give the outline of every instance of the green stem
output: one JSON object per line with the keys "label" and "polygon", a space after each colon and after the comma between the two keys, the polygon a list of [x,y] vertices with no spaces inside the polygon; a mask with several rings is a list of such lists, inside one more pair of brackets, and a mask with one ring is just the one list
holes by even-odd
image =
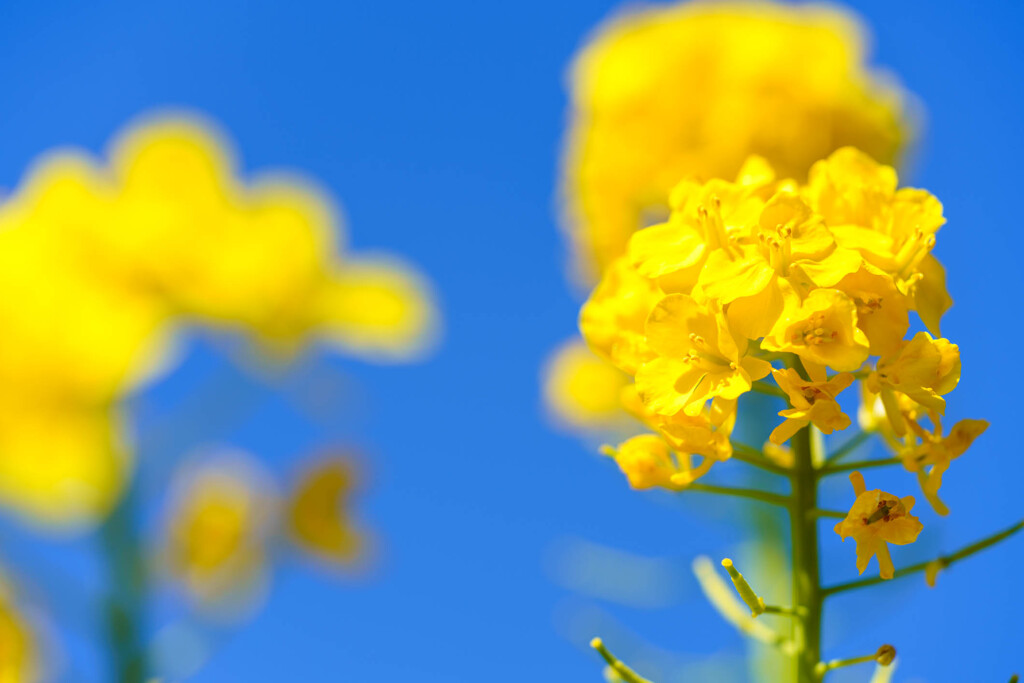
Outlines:
{"label": "green stem", "polygon": [[790,507],[790,497],[771,493],[756,489],[729,487],[706,484],[693,483],[685,487],[684,491],[691,491],[745,498],[779,506],[786,507]]}
{"label": "green stem", "polygon": [[774,464],[765,457],[762,451],[747,445],[736,442],[732,442],[732,458],[749,464],[772,473],[788,477],[793,473],[790,469]]}
{"label": "green stem", "polygon": [[613,671],[627,683],[652,683],[642,677],[614,656],[604,645],[600,638],[594,638],[591,642],[591,646],[599,653]]}
{"label": "green stem", "polygon": [[820,657],[820,642],[822,599],[820,584],[818,551],[817,518],[811,511],[817,510],[817,478],[814,470],[810,428],[803,428],[791,440],[794,463],[793,490],[790,509],[792,544],[793,609],[797,616],[793,621],[793,640],[796,646],[795,667],[795,683],[817,683],[820,679],[815,669]]}
{"label": "green stem", "polygon": [[787,394],[782,389],[775,385],[762,381],[757,381],[752,383],[752,390],[757,393],[770,396],[782,398],[787,398]]}
{"label": "green stem", "polygon": [[825,461],[825,466],[834,465],[854,451],[868,440],[873,434],[873,432],[867,431],[861,431],[849,438],[827,457]]}
{"label": "green stem", "polygon": [[105,628],[110,649],[112,674],[110,679],[122,683],[143,683],[147,677],[147,665],[143,640],[143,607],[146,581],[141,547],[136,526],[135,494],[131,486],[100,528],[100,541],[107,565],[109,586],[108,590]]}
{"label": "green stem", "polygon": [[827,466],[818,470],[818,476],[821,477],[862,469],[899,464],[903,464],[903,460],[899,458],[889,458],[887,459],[871,460],[846,463],[841,465]]}
{"label": "green stem", "polygon": [[[998,543],[1013,535],[1024,528],[1024,520],[1008,528],[973,543],[949,555],[938,557],[932,560],[915,564],[895,571],[893,578],[898,578],[927,570],[928,566],[937,563],[943,569],[958,561]],[[880,577],[856,580],[822,589],[822,595],[826,597],[837,593],[869,586],[886,581]]]}

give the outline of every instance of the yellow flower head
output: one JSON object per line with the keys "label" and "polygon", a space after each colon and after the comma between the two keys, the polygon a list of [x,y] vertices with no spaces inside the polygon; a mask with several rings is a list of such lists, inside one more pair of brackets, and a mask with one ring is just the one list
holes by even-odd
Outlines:
{"label": "yellow flower head", "polygon": [[277,500],[268,476],[254,460],[240,453],[229,453],[204,462],[187,466],[180,475],[169,512],[165,554],[167,568],[184,586],[192,598],[202,605],[216,606],[248,597],[260,587],[265,577],[269,537],[276,525]]}
{"label": "yellow flower head", "polygon": [[356,484],[354,468],[350,461],[336,457],[318,464],[304,475],[291,495],[288,510],[288,530],[291,537],[300,547],[332,563],[344,565],[349,565],[362,556],[365,549],[365,537],[351,522],[347,508],[349,498]]}
{"label": "yellow flower head", "polygon": [[862,574],[873,556],[877,556],[881,579],[891,579],[895,573],[887,543],[904,545],[915,541],[923,527],[918,518],[910,514],[915,502],[911,495],[901,499],[880,490],[865,491],[864,480],[860,472],[852,472],[850,479],[857,497],[845,519],[835,525],[835,531],[844,540],[850,537],[855,539],[858,571]]}
{"label": "yellow flower head", "polygon": [[622,390],[630,383],[627,375],[596,355],[577,338],[564,343],[549,360],[544,372],[544,395],[546,407],[559,422],[578,428],[601,430],[608,430],[623,422],[624,414],[620,401]]}
{"label": "yellow flower head", "polygon": [[786,394],[792,407],[778,414],[787,420],[773,430],[769,440],[776,444],[782,444],[800,429],[812,423],[825,434],[830,434],[834,431],[846,429],[850,424],[850,418],[843,412],[836,399],[839,393],[848,387],[853,381],[853,375],[846,373],[838,374],[827,380],[822,376],[818,377],[818,381],[805,381],[796,370],[789,368],[781,370],[775,370],[771,373],[777,384]]}
{"label": "yellow flower head", "polygon": [[578,55],[571,76],[572,117],[567,139],[563,185],[578,254],[577,266],[586,278],[593,278],[623,251],[630,235],[650,217],[665,213],[667,191],[682,177],[706,178],[732,178],[750,154],[760,154],[785,175],[804,178],[812,163],[844,145],[855,145],[887,163],[893,161],[907,137],[900,91],[866,71],[859,27],[848,14],[818,7],[797,7],[765,2],[688,2],[632,12],[607,23]]}

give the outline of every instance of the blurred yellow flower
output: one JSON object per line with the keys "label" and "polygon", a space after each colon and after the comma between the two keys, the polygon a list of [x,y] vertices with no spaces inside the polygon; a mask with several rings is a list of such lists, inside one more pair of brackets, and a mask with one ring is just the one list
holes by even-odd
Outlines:
{"label": "blurred yellow flower", "polygon": [[33,683],[42,679],[36,637],[16,605],[4,598],[0,603],[0,683]]}
{"label": "blurred yellow flower", "polygon": [[672,489],[682,488],[672,481],[675,475],[688,470],[687,463],[677,463],[674,455],[668,444],[656,435],[640,435],[631,438],[621,444],[617,448],[605,447],[602,451],[616,461],[632,488],[637,489],[646,489],[658,487]]}
{"label": "blurred yellow flower", "polygon": [[329,199],[308,180],[278,175],[243,181],[227,146],[211,127],[192,117],[153,119],[128,128],[115,142],[106,166],[77,151],[46,155],[0,207],[0,431],[0,501],[41,522],[66,524],[91,522],[105,514],[116,500],[133,464],[116,411],[119,401],[168,368],[174,332],[182,325],[195,324],[229,329],[259,340],[267,350],[289,352],[315,337],[368,359],[405,360],[421,352],[432,337],[437,317],[428,285],[413,269],[391,258],[350,258],[341,256],[340,220]]}
{"label": "blurred yellow flower", "polygon": [[621,424],[624,417],[620,397],[623,389],[630,384],[629,376],[594,354],[580,340],[572,339],[560,346],[549,360],[545,369],[544,395],[546,406],[560,422],[574,427],[608,431]]}
{"label": "blurred yellow flower", "polygon": [[365,536],[352,523],[348,511],[349,499],[357,483],[354,465],[342,457],[334,457],[320,463],[305,473],[291,494],[288,504],[287,529],[293,541],[300,547],[319,557],[338,564],[351,564],[361,556],[365,549]]}
{"label": "blurred yellow flower", "polygon": [[873,556],[877,556],[881,579],[892,579],[895,569],[886,543],[905,545],[915,541],[923,527],[918,518],[910,514],[915,502],[912,496],[899,498],[878,490],[867,491],[861,472],[852,472],[850,479],[857,497],[845,519],[835,525],[835,531],[844,540],[850,537],[855,539],[858,571],[862,574]]}
{"label": "blurred yellow flower", "polygon": [[247,597],[259,587],[265,575],[269,540],[276,527],[278,501],[268,476],[254,459],[241,453],[221,453],[214,457],[186,465],[179,475],[168,512],[164,557],[168,571],[200,606],[213,606]]}
{"label": "blurred yellow flower", "polygon": [[866,70],[861,30],[853,16],[835,9],[764,2],[690,2],[626,12],[604,25],[575,59],[570,82],[572,106],[563,173],[563,189],[576,250],[576,265],[584,279],[592,281],[624,250],[630,235],[648,219],[665,214],[667,191],[682,178],[732,178],[750,154],[760,154],[784,175],[804,179],[812,163],[845,145],[855,145],[882,162],[892,162],[909,137],[902,90]]}

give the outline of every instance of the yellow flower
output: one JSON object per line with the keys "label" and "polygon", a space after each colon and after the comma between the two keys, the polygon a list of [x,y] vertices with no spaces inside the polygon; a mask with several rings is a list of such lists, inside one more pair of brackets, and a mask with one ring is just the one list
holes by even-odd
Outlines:
{"label": "yellow flower", "polygon": [[938,334],[941,316],[952,303],[945,288],[945,272],[930,253],[935,243],[935,234],[945,221],[939,201],[926,191],[910,188],[897,189],[897,175],[893,168],[880,164],[864,153],[852,148],[843,148],[813,166],[804,192],[817,212],[823,216],[840,247],[859,251],[870,264],[892,277],[899,291],[910,298],[923,321],[933,333]]}
{"label": "yellow flower", "polygon": [[579,339],[571,339],[561,345],[549,360],[544,371],[544,396],[547,409],[562,423],[579,428],[608,430],[623,422],[624,414],[620,401],[622,390],[630,384],[630,377],[593,353]]}
{"label": "yellow flower", "polygon": [[796,353],[804,362],[829,367],[837,371],[856,371],[868,357],[869,343],[863,331],[857,327],[856,303],[845,294],[835,289],[814,289],[801,303],[796,296],[789,296],[786,305],[786,310],[770,334],[762,343],[763,348],[776,351],[786,351]]}
{"label": "yellow flower", "polygon": [[595,352],[629,374],[634,374],[639,366],[651,356],[645,338],[645,326],[649,313],[663,296],[656,284],[640,275],[626,259],[620,259],[610,267],[581,310],[579,322],[580,330],[589,347]]}
{"label": "yellow flower", "polygon": [[846,275],[834,287],[848,296],[855,303],[857,314],[857,326],[862,330],[869,341],[869,354],[885,356],[893,353],[898,349],[909,326],[907,299],[898,289],[892,277],[869,264],[865,263],[856,272]]}
{"label": "yellow flower", "polygon": [[213,606],[251,596],[264,580],[268,539],[276,523],[277,501],[268,477],[254,460],[242,454],[231,453],[189,466],[180,473],[169,514],[165,553],[167,567],[199,604]]}
{"label": "yellow flower", "polygon": [[902,545],[914,542],[923,527],[918,518],[910,514],[915,502],[911,495],[901,499],[880,490],[865,491],[864,480],[860,472],[852,472],[850,479],[857,497],[845,519],[835,525],[835,531],[844,541],[851,536],[856,542],[857,570],[862,574],[873,556],[877,556],[881,579],[893,578],[894,568],[887,543]]}
{"label": "yellow flower", "polygon": [[897,448],[897,455],[902,458],[905,466],[909,471],[916,472],[924,495],[935,511],[941,515],[947,515],[950,511],[938,497],[943,476],[953,460],[962,455],[970,446],[976,438],[986,431],[989,425],[988,421],[967,419],[959,421],[944,438],[941,422],[937,415],[932,414],[933,429],[929,431],[923,428],[917,421],[908,418],[906,422],[911,431]]}
{"label": "yellow flower", "polygon": [[959,382],[961,365],[958,346],[945,339],[934,339],[926,332],[919,332],[911,340],[903,341],[895,355],[880,359],[874,372],[870,375],[866,384],[871,391],[880,395],[894,430],[899,435],[906,433],[901,411],[896,399],[896,393],[904,395],[927,410],[940,414],[944,414],[945,400],[941,397],[953,390]]}
{"label": "yellow flower", "polygon": [[848,14],[819,7],[799,7],[763,2],[689,2],[622,14],[604,26],[576,58],[571,79],[572,114],[563,171],[568,218],[578,250],[577,266],[585,278],[594,278],[623,251],[631,233],[650,216],[664,215],[667,192],[681,177],[732,178],[750,154],[762,155],[785,176],[804,178],[812,163],[844,145],[855,145],[887,163],[893,160],[907,136],[899,91],[868,73],[858,25]]}
{"label": "yellow flower", "polygon": [[843,373],[834,376],[826,381],[823,371],[817,378],[810,381],[804,380],[796,370],[788,368],[781,370],[773,370],[772,374],[777,384],[787,395],[792,408],[779,412],[779,415],[786,418],[785,422],[775,428],[771,434],[770,439],[774,444],[782,444],[802,428],[812,423],[825,434],[830,434],[834,431],[846,429],[850,424],[850,418],[844,414],[836,400],[836,396],[853,382],[853,374]]}
{"label": "yellow flower", "polygon": [[20,604],[15,593],[16,588],[7,578],[0,575],[0,683],[33,683],[46,678],[39,634]]}
{"label": "yellow flower", "polygon": [[304,549],[330,562],[344,565],[351,564],[362,555],[365,549],[364,535],[354,527],[348,515],[348,499],[355,487],[355,474],[352,464],[345,459],[336,457],[318,464],[303,476],[290,497],[288,513],[288,531],[294,542]]}
{"label": "yellow flower", "polygon": [[679,488],[673,481],[673,476],[683,470],[669,446],[663,439],[654,435],[642,435],[633,437],[622,443],[616,448],[606,447],[601,450],[614,459],[632,487],[639,490],[659,487],[673,490]]}
{"label": "yellow flower", "polygon": [[672,294],[663,298],[651,312],[646,325],[647,343],[656,356],[643,364],[636,373],[637,389],[644,404],[654,412],[665,415],[673,415],[681,411],[691,416],[699,414],[707,401],[713,398],[734,399],[751,389],[751,382],[766,376],[771,368],[767,362],[747,355],[747,340],[742,337],[737,338],[730,329],[724,315],[695,301],[685,294]]}

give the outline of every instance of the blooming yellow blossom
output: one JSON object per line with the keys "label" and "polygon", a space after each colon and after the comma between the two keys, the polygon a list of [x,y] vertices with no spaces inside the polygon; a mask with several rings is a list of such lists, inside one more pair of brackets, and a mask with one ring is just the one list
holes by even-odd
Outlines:
{"label": "blooming yellow blossom", "polygon": [[895,573],[887,543],[902,545],[914,542],[923,527],[918,518],[910,514],[915,502],[912,496],[900,498],[878,490],[867,491],[861,472],[852,472],[850,479],[857,497],[845,519],[835,525],[835,531],[844,540],[851,537],[856,541],[857,564],[858,571],[862,574],[873,556],[877,556],[881,579],[891,579]]}
{"label": "blooming yellow blossom", "polygon": [[804,380],[795,369],[788,368],[781,370],[774,370],[772,374],[778,385],[788,396],[792,408],[782,411],[778,414],[787,420],[773,430],[769,439],[774,443],[782,444],[802,428],[812,423],[825,434],[830,434],[836,430],[843,430],[850,425],[850,418],[843,412],[836,399],[839,393],[851,385],[854,378],[850,373],[840,373],[827,380],[823,376],[811,381]]}
{"label": "blooming yellow blossom", "polygon": [[608,430],[623,422],[624,414],[620,401],[622,390],[631,383],[629,376],[594,354],[580,340],[572,339],[560,346],[549,360],[545,369],[544,396],[547,409],[561,422],[575,427],[599,430]]}
{"label": "blooming yellow blossom", "polygon": [[346,459],[335,457],[318,464],[304,475],[290,496],[287,521],[290,536],[299,546],[330,562],[341,564],[350,564],[362,555],[365,547],[365,536],[352,525],[347,508],[349,498],[356,484],[355,472],[352,464]]}
{"label": "blooming yellow blossom", "polygon": [[240,453],[230,453],[188,466],[180,475],[169,512],[165,556],[168,570],[200,605],[214,605],[246,595],[259,586],[265,571],[269,536],[276,523],[277,500],[267,476],[254,460]]}
{"label": "blooming yellow blossom", "polygon": [[631,234],[649,217],[665,213],[667,191],[683,177],[705,178],[732,178],[750,154],[760,154],[784,175],[804,178],[812,163],[844,145],[855,145],[882,161],[892,162],[908,136],[900,90],[868,73],[858,24],[849,15],[831,9],[760,2],[688,2],[627,13],[606,24],[579,54],[573,67],[571,85],[572,112],[563,172],[568,217],[577,251],[577,267],[588,280],[594,278],[623,251]]}
{"label": "blooming yellow blossom", "polygon": [[795,297],[791,297],[782,316],[761,345],[766,349],[796,353],[806,363],[830,367],[838,371],[856,371],[867,360],[869,352],[869,342],[865,334],[857,325],[856,303],[845,294],[835,289],[815,289],[801,302]]}
{"label": "blooming yellow blossom", "polygon": [[919,332],[910,340],[902,342],[895,355],[880,359],[874,372],[870,375],[866,384],[870,391],[879,394],[893,428],[897,434],[903,435],[906,429],[896,394],[902,394],[926,409],[941,415],[944,411],[946,401],[941,397],[953,390],[959,382],[961,366],[958,346],[945,339],[934,339],[926,332]]}
{"label": "blooming yellow blossom", "polygon": [[671,294],[662,299],[650,314],[646,327],[647,343],[656,356],[639,367],[636,376],[637,389],[645,405],[655,412],[664,415],[673,415],[681,411],[691,416],[699,413],[711,398],[736,399],[751,388],[751,382],[767,375],[771,371],[768,362],[747,355],[747,341],[730,330],[725,316],[716,310],[701,305],[685,294]]}

